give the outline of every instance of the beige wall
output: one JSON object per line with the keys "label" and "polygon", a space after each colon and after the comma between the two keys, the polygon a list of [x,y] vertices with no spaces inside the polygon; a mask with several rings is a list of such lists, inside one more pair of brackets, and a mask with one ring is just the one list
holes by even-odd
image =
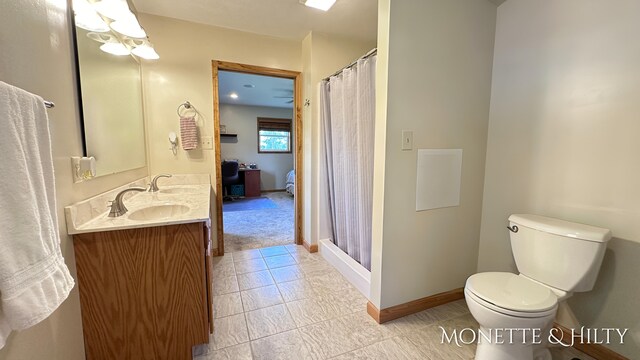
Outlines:
{"label": "beige wall", "polygon": [[[377,83],[382,86],[388,76],[386,114],[378,114],[376,131],[386,122],[386,139],[376,138],[376,176],[384,175],[384,183],[378,179],[374,185],[374,219],[377,223],[373,233],[372,302],[381,309],[464,286],[465,279],[476,271],[490,95],[496,5],[487,1],[465,0],[392,0],[380,2],[379,16],[389,16],[389,20],[379,19],[380,28],[388,21],[388,44],[380,47],[383,64],[388,59],[388,74],[378,73],[384,78]],[[415,212],[416,156],[418,148],[460,148],[464,150],[460,206],[420,212]],[[401,151],[401,130],[413,130],[414,151]],[[379,158],[384,147],[384,162]]]}
{"label": "beige wall", "polygon": [[391,0],[378,0],[378,21],[376,75],[376,108],[374,154],[374,165],[372,211],[372,256],[371,261],[370,300],[377,308],[381,310],[382,276],[382,251],[384,208],[384,197],[386,158],[387,114],[388,93],[389,55],[390,20]]}
{"label": "beige wall", "polygon": [[316,243],[320,239],[328,237],[326,222],[327,210],[326,194],[321,192],[319,182],[325,174],[321,166],[320,129],[319,84],[321,80],[329,76],[376,47],[375,42],[353,40],[346,37],[338,37],[311,31],[302,42],[303,74],[303,99],[310,99],[310,106],[304,107],[303,113],[304,150],[304,162],[309,165],[304,168],[304,203],[310,205],[304,215],[304,239],[311,243]]}
{"label": "beige wall", "polygon": [[[237,159],[245,164],[256,163],[261,170],[260,175],[260,182],[261,190],[284,190],[286,185],[286,174],[293,169],[293,153],[278,154],[270,153],[258,153],[257,122],[258,117],[293,119],[293,108],[282,108],[255,106],[248,106],[228,104],[220,104],[220,114],[221,124],[226,125],[227,132],[239,135],[236,139],[223,138],[221,142],[221,159]],[[294,133],[295,122],[292,122],[292,133]]]}
{"label": "beige wall", "polygon": [[[186,100],[190,101],[200,112],[198,123],[201,136],[213,136],[213,100],[211,60],[220,60],[295,71],[301,71],[301,43],[297,41],[287,40],[199,24],[141,13],[138,19],[150,35],[161,59],[142,63],[143,74],[150,173],[210,173],[215,190],[215,163],[214,150],[204,150],[184,151],[180,147],[175,157],[169,148],[168,133],[172,131],[179,133],[179,125],[176,107]],[[217,218],[214,212],[212,219]]]}
{"label": "beige wall", "polygon": [[610,244],[594,291],[576,295],[568,302],[583,325],[602,327],[631,327],[626,346],[611,346],[630,358],[640,358],[640,313],[637,308],[640,291],[637,286],[640,252],[640,185],[640,169],[638,165],[640,122],[640,43],[635,39],[640,32],[640,3],[636,1],[595,1],[565,0],[559,1],[511,0],[499,7],[498,14],[482,225],[478,270],[516,270],[505,226],[509,214],[521,212],[535,213],[610,228],[615,238]]}
{"label": "beige wall", "polygon": [[[0,2],[0,80],[17,86],[56,103],[56,108],[48,110],[50,124],[56,181],[58,215],[61,237],[61,251],[75,279],[75,263],[71,239],[66,234],[63,207],[70,204],[124,184],[147,175],[147,168],[101,177],[82,184],[72,184],[70,157],[82,154],[81,136],[80,132],[69,25],[65,1],[28,0],[19,2],[5,1]],[[84,351],[77,285],[66,301],[47,319],[35,326],[19,333],[13,333],[5,347],[0,350],[0,359],[38,359],[67,360],[84,359]]]}

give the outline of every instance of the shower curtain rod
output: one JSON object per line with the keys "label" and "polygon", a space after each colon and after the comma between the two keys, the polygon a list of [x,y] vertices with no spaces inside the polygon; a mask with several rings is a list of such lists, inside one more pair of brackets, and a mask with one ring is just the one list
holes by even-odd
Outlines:
{"label": "shower curtain rod", "polygon": [[327,81],[332,77],[338,75],[344,71],[346,69],[348,69],[356,65],[359,60],[365,59],[372,56],[377,54],[377,48],[374,48],[364,55],[351,63],[348,65],[339,70],[328,77],[324,78],[323,81]]}

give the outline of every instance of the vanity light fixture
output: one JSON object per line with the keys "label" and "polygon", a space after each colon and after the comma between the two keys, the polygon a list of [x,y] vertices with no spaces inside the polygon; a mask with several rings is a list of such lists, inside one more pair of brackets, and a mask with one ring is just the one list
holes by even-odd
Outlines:
{"label": "vanity light fixture", "polygon": [[123,44],[119,42],[107,42],[100,46],[100,49],[103,51],[113,55],[120,56],[130,55],[131,51]]}
{"label": "vanity light fixture", "polygon": [[146,38],[147,35],[138,22],[134,14],[130,13],[129,15],[120,19],[113,21],[110,25],[111,28],[121,34],[133,38]]}
{"label": "vanity light fixture", "polygon": [[83,29],[93,32],[98,32],[100,33],[109,31],[109,27],[105,21],[100,17],[89,3],[85,0],[73,0],[73,9],[75,16],[75,22],[77,26]]}
{"label": "vanity light fixture", "polygon": [[103,43],[101,44],[100,49],[105,52],[110,54],[120,56],[129,55],[131,52],[128,47],[121,43],[116,36],[111,33],[103,33],[91,32],[87,33],[87,37],[97,42]]}
{"label": "vanity light fixture", "polygon": [[148,40],[138,40],[130,39],[129,44],[133,44],[132,54],[144,59],[149,60],[155,60],[159,59],[159,56],[151,44]]}
{"label": "vanity light fixture", "polygon": [[106,17],[113,20],[118,20],[126,18],[128,16],[133,15],[130,10],[126,0],[102,0],[93,4],[94,7],[97,12]]}
{"label": "vanity light fixture", "polygon": [[123,35],[133,38],[145,38],[147,35],[145,31],[137,24],[137,20],[135,23],[127,21],[122,20],[118,20],[111,23],[110,26],[112,29]]}
{"label": "vanity light fixture", "polygon": [[300,0],[300,2],[309,7],[319,9],[323,11],[327,11],[333,6],[336,1],[337,0]]}
{"label": "vanity light fixture", "polygon": [[[101,50],[110,54],[121,56],[132,54],[140,58],[151,60],[159,59],[159,56],[148,39],[146,32],[140,25],[135,14],[130,10],[126,0],[104,0],[94,3],[92,7],[87,0],[73,0],[73,6],[75,14],[76,26],[91,31],[86,35],[93,40],[104,44],[100,45]],[[81,17],[86,15],[94,17],[102,23],[104,27],[89,28],[88,26],[84,26],[86,22]]]}
{"label": "vanity light fixture", "polygon": [[233,92],[229,94],[229,97],[233,99],[238,99],[238,97],[239,97],[237,93]]}
{"label": "vanity light fixture", "polygon": [[84,14],[76,15],[75,22],[77,26],[88,31],[97,32],[109,32],[109,27],[96,13],[90,14],[92,13],[86,13]]}

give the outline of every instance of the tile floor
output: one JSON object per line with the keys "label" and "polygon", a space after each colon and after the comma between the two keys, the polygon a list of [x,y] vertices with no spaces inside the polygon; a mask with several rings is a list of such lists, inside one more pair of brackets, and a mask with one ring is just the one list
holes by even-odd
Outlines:
{"label": "tile floor", "polygon": [[[194,348],[195,359],[231,359],[235,360],[254,359],[290,359],[294,360],[311,359],[430,359],[473,359],[475,346],[440,345],[441,333],[438,326],[461,329],[467,327],[477,328],[477,324],[469,313],[464,300],[450,303],[380,325],[366,314],[366,300],[358,291],[318,254],[310,254],[301,246],[287,245],[229,253],[214,260],[214,318],[215,333],[211,335],[210,344]],[[553,358],[557,360],[592,359],[572,349],[553,349]]]}

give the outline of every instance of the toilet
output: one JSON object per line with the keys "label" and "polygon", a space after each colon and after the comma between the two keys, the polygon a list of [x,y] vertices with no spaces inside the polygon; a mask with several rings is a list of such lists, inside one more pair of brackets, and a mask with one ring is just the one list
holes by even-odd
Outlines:
{"label": "toilet", "polygon": [[[480,326],[475,360],[551,360],[551,355],[547,347],[547,340],[560,302],[566,300],[574,292],[585,292],[593,289],[605,252],[607,243],[611,237],[611,230],[530,214],[514,214],[509,217],[509,229],[512,250],[519,274],[503,272],[487,272],[474,274],[467,279],[464,291],[469,310]],[[515,329],[540,329],[539,337],[534,338],[533,330],[525,331]]]}

